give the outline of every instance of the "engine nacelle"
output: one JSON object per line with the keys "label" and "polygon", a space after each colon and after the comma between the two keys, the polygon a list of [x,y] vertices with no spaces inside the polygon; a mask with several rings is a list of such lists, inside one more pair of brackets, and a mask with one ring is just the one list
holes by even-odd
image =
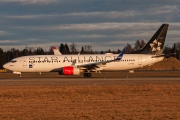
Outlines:
{"label": "engine nacelle", "polygon": [[64,67],[60,73],[59,71],[59,74],[64,75],[80,75],[80,69],[78,68],[76,68],[72,66],[66,66],[68,67]]}

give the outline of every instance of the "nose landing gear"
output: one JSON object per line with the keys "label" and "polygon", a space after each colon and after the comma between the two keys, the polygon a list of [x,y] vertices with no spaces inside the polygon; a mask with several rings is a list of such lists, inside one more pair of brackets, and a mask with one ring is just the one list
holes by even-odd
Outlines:
{"label": "nose landing gear", "polygon": [[86,78],[91,78],[92,76],[92,74],[90,73],[85,73],[82,75]]}

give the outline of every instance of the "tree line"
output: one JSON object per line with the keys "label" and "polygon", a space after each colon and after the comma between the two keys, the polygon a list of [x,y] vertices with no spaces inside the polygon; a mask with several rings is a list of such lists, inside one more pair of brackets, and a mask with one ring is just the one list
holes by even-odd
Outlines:
{"label": "tree line", "polygon": [[[27,46],[22,50],[17,49],[13,48],[9,49],[11,50],[3,51],[2,47],[1,49],[0,47],[0,69],[2,69],[4,64],[8,62],[14,58],[22,56],[33,55],[52,55],[54,54],[52,49],[50,46],[49,50],[44,50],[43,48],[39,47],[38,48],[28,47]],[[93,54],[108,53],[112,53],[117,54],[121,52],[121,50],[119,49],[116,51],[112,51],[109,49],[106,51],[93,51],[92,47],[93,46],[89,45],[82,46],[80,52],[77,48],[77,43],[72,43],[69,45],[61,43],[58,48],[61,53],[64,54]],[[165,54],[175,53],[176,54],[172,57],[178,58],[176,59],[180,60],[180,42],[176,42],[178,43],[174,43],[172,47],[170,46],[165,46],[163,52]],[[140,50],[146,43],[144,39],[140,40],[137,40],[134,45],[134,47],[132,47],[128,42],[127,45],[125,47],[126,51],[125,53],[127,54],[132,52],[133,51]]]}

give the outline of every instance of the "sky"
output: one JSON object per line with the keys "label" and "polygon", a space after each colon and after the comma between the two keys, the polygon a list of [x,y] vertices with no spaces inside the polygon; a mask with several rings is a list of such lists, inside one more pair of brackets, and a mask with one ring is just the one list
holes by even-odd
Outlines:
{"label": "sky", "polygon": [[94,51],[98,51],[111,49],[112,50],[123,49],[128,43],[134,46],[136,40],[143,39],[147,42],[161,25],[164,23],[169,23],[169,28],[166,40],[165,45],[171,47],[173,43],[180,42],[180,0],[158,0],[154,1],[146,0],[0,0],[0,47],[5,51],[14,48],[22,50],[26,47],[41,47],[47,51],[51,46],[55,46],[59,47],[61,43],[65,44],[66,43],[69,45],[73,43],[73,42],[77,44],[78,49],[80,50],[82,46],[91,45]]}

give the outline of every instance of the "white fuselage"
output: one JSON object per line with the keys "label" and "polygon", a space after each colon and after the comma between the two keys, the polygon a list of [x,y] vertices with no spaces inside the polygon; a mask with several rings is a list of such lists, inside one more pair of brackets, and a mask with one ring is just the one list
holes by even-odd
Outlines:
{"label": "white fuselage", "polygon": [[[67,66],[72,66],[72,61],[75,60],[76,60],[76,62],[75,66],[78,67],[78,65],[88,64],[91,63],[95,63],[103,61],[111,60],[115,59],[118,55],[119,54],[93,54],[91,55],[42,55],[26,56],[13,59],[11,62],[6,63],[3,67],[9,70],[16,72],[59,72],[59,68],[60,69]],[[162,60],[163,60],[164,57],[152,58],[153,55],[141,54],[124,54],[124,55],[122,59],[118,61],[114,61],[109,63],[107,63],[104,65],[98,66],[100,67],[96,69],[98,70],[99,69],[101,71],[110,71],[127,70],[141,67],[149,65],[151,65]]]}

